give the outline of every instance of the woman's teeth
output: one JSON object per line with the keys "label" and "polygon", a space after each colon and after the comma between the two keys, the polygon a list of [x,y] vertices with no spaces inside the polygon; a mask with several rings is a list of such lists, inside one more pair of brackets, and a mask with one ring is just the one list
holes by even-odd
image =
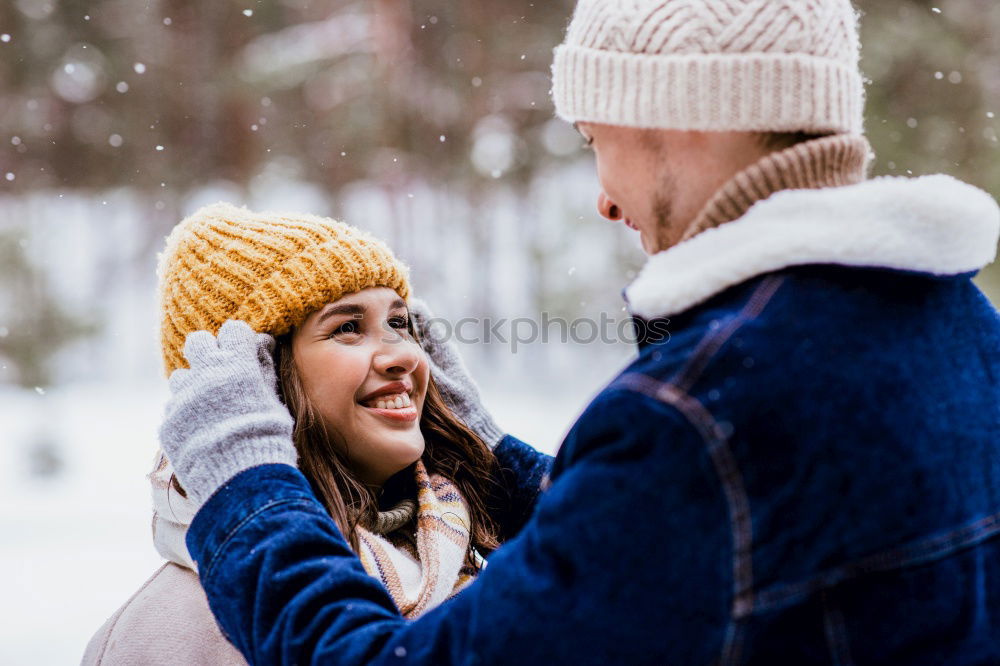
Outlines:
{"label": "woman's teeth", "polygon": [[411,403],[410,397],[405,393],[380,397],[373,401],[369,401],[369,405],[379,409],[400,409],[410,407]]}

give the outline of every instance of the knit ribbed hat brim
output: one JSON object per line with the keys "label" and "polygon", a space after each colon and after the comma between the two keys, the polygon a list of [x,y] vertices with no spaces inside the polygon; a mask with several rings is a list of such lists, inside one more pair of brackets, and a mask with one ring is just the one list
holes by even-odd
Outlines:
{"label": "knit ribbed hat brim", "polygon": [[863,133],[863,82],[858,71],[839,62],[805,55],[721,54],[691,56],[667,56],[613,52],[565,45],[556,48],[553,69],[553,97],[557,115],[570,122],[584,121],[642,128],[711,131],[800,131],[818,133]]}

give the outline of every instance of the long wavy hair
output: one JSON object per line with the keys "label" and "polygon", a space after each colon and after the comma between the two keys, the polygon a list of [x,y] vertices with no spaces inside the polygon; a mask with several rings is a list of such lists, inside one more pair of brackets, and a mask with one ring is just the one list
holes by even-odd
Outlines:
{"label": "long wavy hair", "polygon": [[[344,446],[337,446],[336,434],[329,432],[305,391],[295,363],[292,348],[292,332],[276,339],[275,359],[280,395],[294,419],[293,439],[299,456],[299,468],[312,485],[319,498],[354,550],[358,550],[358,527],[370,528],[378,517],[380,503],[380,494],[415,499],[416,485],[412,473],[401,472],[390,479],[382,489],[373,488],[361,482],[354,473]],[[497,496],[499,468],[496,458],[481,438],[461,422],[447,406],[432,378],[430,378],[419,424],[425,440],[425,449],[422,459],[429,473],[437,473],[455,483],[468,505],[471,522],[468,561],[475,566],[474,550],[485,555],[498,548],[498,527],[490,512],[490,498]],[[411,320],[409,327],[412,336],[418,339]]]}

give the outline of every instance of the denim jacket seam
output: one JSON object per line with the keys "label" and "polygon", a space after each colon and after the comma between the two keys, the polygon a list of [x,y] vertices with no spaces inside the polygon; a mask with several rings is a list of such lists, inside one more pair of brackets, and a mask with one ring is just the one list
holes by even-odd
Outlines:
{"label": "denim jacket seam", "polygon": [[308,498],[286,498],[269,501],[238,522],[234,527],[227,532],[225,537],[213,551],[209,559],[209,565],[204,574],[204,580],[210,578],[222,552],[229,544],[239,531],[250,522],[265,512],[281,505],[290,504],[300,504],[311,505],[312,503]]}
{"label": "denim jacket seam", "polygon": [[819,573],[797,583],[777,583],[756,593],[755,610],[767,611],[823,591],[867,574],[893,571],[943,559],[961,551],[1000,536],[1000,512],[951,529],[945,533],[923,538],[910,543],[880,551]]}
{"label": "denim jacket seam", "polygon": [[752,522],[749,501],[735,457],[728,445],[728,436],[709,410],[696,398],[670,383],[666,383],[643,374],[625,374],[615,382],[614,386],[647,396],[678,411],[698,433],[701,438],[720,484],[726,503],[733,549],[732,573],[733,579],[733,599],[730,617],[720,659],[722,664],[738,663],[742,634],[739,625],[752,611],[754,602],[752,554]]}
{"label": "denim jacket seam", "polygon": [[705,335],[696,346],[689,359],[669,382],[682,392],[689,393],[691,388],[704,372],[706,368],[732,336],[746,324],[757,319],[786,280],[783,275],[771,275],[755,288],[740,311],[723,326]]}

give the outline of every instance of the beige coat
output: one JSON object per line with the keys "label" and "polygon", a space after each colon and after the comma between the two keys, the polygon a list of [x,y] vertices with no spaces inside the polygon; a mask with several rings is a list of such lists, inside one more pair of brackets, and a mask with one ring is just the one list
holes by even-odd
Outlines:
{"label": "beige coat", "polygon": [[99,629],[88,645],[82,661],[82,666],[191,665],[247,666],[244,658],[223,636],[209,608],[206,596],[195,572],[172,563],[166,563],[120,608]]}

